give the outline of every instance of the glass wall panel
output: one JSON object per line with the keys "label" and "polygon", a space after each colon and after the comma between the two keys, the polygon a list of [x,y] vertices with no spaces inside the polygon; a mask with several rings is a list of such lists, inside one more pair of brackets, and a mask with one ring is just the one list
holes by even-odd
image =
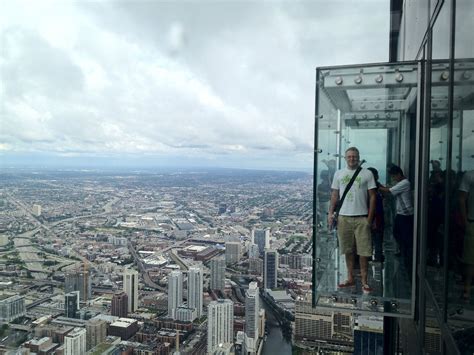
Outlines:
{"label": "glass wall panel", "polygon": [[448,104],[450,76],[449,71],[449,45],[450,1],[446,1],[442,7],[433,28],[432,40],[433,56],[431,67],[430,128],[430,151],[429,164],[430,168],[428,181],[427,254],[426,276],[440,308],[443,308],[444,282],[443,260],[445,251],[444,246],[445,224],[446,180],[447,175],[450,170],[446,167],[449,141],[448,136]]}
{"label": "glass wall panel", "polygon": [[433,32],[432,37],[432,59],[440,59],[447,60],[449,57],[449,47],[450,25],[450,0],[446,0],[443,5],[439,13],[435,23],[432,30]]}
{"label": "glass wall panel", "polygon": [[316,223],[314,229],[314,237],[315,243],[318,247],[313,249],[315,264],[315,287],[335,288],[334,268],[338,265],[338,255],[333,252],[336,250],[336,240],[333,235],[329,230],[327,223],[332,180],[335,172],[340,165],[340,159],[339,155],[340,145],[340,123],[339,112],[327,95],[324,95],[322,91],[324,79],[324,73],[318,72],[318,77],[317,102],[318,112],[316,116],[316,125],[317,129],[316,140],[316,150],[315,159],[317,163],[317,170],[314,177],[315,184],[314,188],[315,194],[314,198],[316,211],[314,211]]}
{"label": "glass wall panel", "polygon": [[473,34],[474,26],[474,1],[470,0],[456,0],[456,7],[455,46],[455,59],[468,58],[474,58],[474,38]]}
{"label": "glass wall panel", "polygon": [[411,60],[416,59],[416,56],[422,43],[427,27],[429,15],[429,2],[426,0],[405,0],[405,9],[404,13],[407,37],[405,39],[406,43],[405,60]]}
{"label": "glass wall panel", "polygon": [[474,2],[465,0],[457,0],[456,6],[455,56],[453,84],[453,117],[454,121],[453,142],[453,158],[451,170],[454,177],[453,181],[451,214],[451,224],[449,240],[449,251],[448,268],[448,299],[447,320],[461,354],[470,354],[474,353],[474,299],[473,285],[474,271],[474,128],[474,46],[472,34],[474,30]]}
{"label": "glass wall panel", "polygon": [[[393,183],[387,176],[387,165],[398,164],[409,173],[410,162],[414,161],[413,129],[416,112],[418,72],[416,63],[401,63],[397,65],[375,65],[323,68],[318,69],[317,100],[317,138],[315,184],[316,217],[315,240],[316,273],[315,292],[317,305],[321,307],[340,308],[379,313],[388,313],[407,316],[411,313],[412,277],[411,269],[412,255],[401,258],[397,255],[396,244],[392,235],[395,201],[389,194],[379,199],[378,226],[372,226],[372,241],[373,259],[368,266],[368,282],[372,290],[363,293],[361,279],[364,272],[363,260],[358,262],[354,244],[354,264],[355,285],[350,287],[340,287],[349,277],[346,255],[342,255],[336,232],[327,227],[327,218],[332,182],[336,170],[347,167],[343,156],[347,148],[355,146],[360,150],[360,158],[366,160],[363,166],[376,168],[379,173],[379,182],[384,185]],[[412,250],[413,240],[405,244]]]}

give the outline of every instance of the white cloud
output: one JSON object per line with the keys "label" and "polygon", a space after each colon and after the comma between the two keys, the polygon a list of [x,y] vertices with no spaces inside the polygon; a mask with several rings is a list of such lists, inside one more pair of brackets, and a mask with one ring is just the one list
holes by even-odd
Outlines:
{"label": "white cloud", "polygon": [[[357,9],[335,2],[257,3],[195,3],[127,2],[84,3],[41,0],[7,2],[1,19],[1,43],[0,64],[4,104],[1,109],[0,151],[5,152],[41,152],[68,155],[95,154],[155,154],[219,159],[220,155],[232,155],[247,160],[277,157],[309,166],[312,158],[314,95],[314,68],[319,65],[385,61],[388,53],[388,6],[376,1],[358,3]],[[373,26],[382,29],[373,34]]]}

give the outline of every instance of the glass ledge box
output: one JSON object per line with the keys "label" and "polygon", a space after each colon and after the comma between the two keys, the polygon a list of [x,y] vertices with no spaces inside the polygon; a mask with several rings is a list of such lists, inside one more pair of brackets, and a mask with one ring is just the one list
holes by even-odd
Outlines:
{"label": "glass ledge box", "polygon": [[[421,151],[426,137],[423,110],[430,109],[431,140],[435,139],[433,130],[446,130],[449,102],[446,90],[450,75],[454,75],[457,87],[456,95],[453,99],[453,118],[460,121],[463,103],[472,102],[473,95],[474,65],[472,60],[458,61],[451,72],[447,61],[432,61],[428,72],[423,61],[355,65],[316,68],[316,95],[313,212],[313,305],[322,308],[366,314],[375,314],[412,318],[414,312],[416,259],[417,249],[423,230],[423,208],[426,197],[419,187],[424,184],[426,163],[421,161]],[[401,167],[411,183],[414,203],[413,253],[411,258],[404,258],[398,255],[397,244],[392,235],[395,206],[393,198],[387,197],[383,199],[385,224],[382,237],[374,238],[373,244],[380,243],[384,258],[383,262],[370,261],[368,266],[369,284],[374,290],[369,294],[363,294],[359,267],[355,268],[356,286],[339,290],[338,285],[347,279],[345,256],[340,254],[336,232],[328,229],[327,222],[332,179],[336,170],[345,167],[344,153],[348,147],[356,146],[360,152],[360,158],[366,160],[363,167],[375,167],[379,173],[379,182],[383,185],[392,185],[386,167],[394,163]],[[419,84],[426,81],[430,84],[429,89]],[[429,80],[421,80],[426,73],[430,73]],[[440,139],[438,145],[448,144]],[[424,95],[429,95],[430,100],[424,100]],[[425,107],[425,102],[429,102],[431,107]],[[464,126],[460,124],[451,129]]]}

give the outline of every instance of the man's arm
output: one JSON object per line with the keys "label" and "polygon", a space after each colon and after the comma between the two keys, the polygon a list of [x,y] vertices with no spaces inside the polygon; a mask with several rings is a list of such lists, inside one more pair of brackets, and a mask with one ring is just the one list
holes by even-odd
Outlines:
{"label": "man's arm", "polygon": [[378,188],[379,191],[385,194],[389,194],[391,193],[390,188],[382,185],[379,185]]}
{"label": "man's arm", "polygon": [[330,203],[328,214],[328,226],[332,226],[334,216],[334,211],[336,207],[337,202],[339,199],[339,190],[333,189],[332,188]]}
{"label": "man's arm", "polygon": [[368,189],[369,197],[369,204],[368,217],[368,221],[369,225],[371,225],[375,215],[376,203],[376,189],[370,189],[369,191]]}

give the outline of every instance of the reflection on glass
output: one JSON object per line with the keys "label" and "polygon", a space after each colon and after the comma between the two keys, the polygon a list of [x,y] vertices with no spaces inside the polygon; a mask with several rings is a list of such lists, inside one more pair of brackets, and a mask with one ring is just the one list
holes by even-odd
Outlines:
{"label": "reflection on glass", "polygon": [[437,19],[434,25],[433,30],[432,37],[433,35],[432,44],[432,59],[441,59],[446,60],[449,56],[449,50],[450,18],[450,14],[451,0],[445,0],[443,5],[437,17]]}
{"label": "reflection on glass", "polygon": [[448,0],[442,7],[433,28],[432,41],[432,56],[434,60],[431,64],[431,86],[431,94],[429,98],[430,110],[430,146],[428,188],[427,238],[426,278],[440,308],[444,309],[443,291],[444,287],[444,262],[445,216],[445,204],[448,196],[446,189],[447,174],[451,174],[450,167],[446,166],[448,159],[448,149],[449,139],[448,134],[449,114],[448,105],[450,76],[449,55],[450,0]]}
{"label": "reflection on glass", "polygon": [[[346,149],[355,145],[360,150],[360,159],[366,160],[363,168],[375,168],[381,184],[390,186],[395,183],[387,175],[387,165],[400,164],[406,175],[410,175],[410,162],[414,160],[415,149],[410,139],[416,116],[417,88],[417,65],[405,63],[396,65],[375,65],[327,68],[318,69],[317,102],[317,146],[315,157],[317,164],[314,189],[316,202],[315,251],[316,262],[315,275],[315,292],[317,305],[335,309],[345,309],[394,314],[400,316],[411,314],[411,277],[412,253],[404,258],[398,257],[392,229],[396,210],[395,198],[389,193],[375,198],[378,216],[369,227],[369,249],[372,249],[372,260],[368,264],[366,281],[365,260],[355,254],[369,255],[365,252],[357,252],[357,246],[354,241],[354,258],[346,256],[352,253],[341,254],[341,243],[327,221],[331,192],[330,188],[335,178],[336,171],[346,167],[344,156]],[[373,181],[373,174],[364,169],[366,175]],[[360,184],[365,174],[357,177]],[[367,217],[361,216],[361,220],[367,221]]]}
{"label": "reflection on glass", "polygon": [[448,62],[432,63],[431,113],[430,128],[430,168],[428,182],[428,199],[427,252],[427,278],[436,297],[438,302],[442,304],[442,290],[443,272],[442,268],[444,245],[444,227],[445,205],[445,185],[448,135],[448,86],[446,81],[441,87],[439,79],[443,72],[447,70]]}
{"label": "reflection on glass", "polygon": [[473,30],[474,6],[474,1],[470,0],[456,0],[456,23],[455,34],[456,38],[455,47],[455,59],[468,58],[474,58],[474,39],[472,35]]}
{"label": "reflection on glass", "polygon": [[406,26],[407,26],[406,31],[410,35],[406,37],[406,54],[405,59],[415,59],[419,48],[424,37],[427,26],[429,15],[429,2],[427,1],[407,0],[409,1],[405,1],[405,9],[404,13]]}
{"label": "reflection on glass", "polygon": [[[451,169],[453,175],[452,202],[451,209],[452,213],[449,239],[449,254],[453,256],[448,259],[448,298],[447,303],[448,323],[453,332],[453,336],[461,353],[474,353],[474,345],[472,341],[474,334],[474,134],[474,60],[463,59],[455,62],[453,89],[453,111],[454,128],[453,137],[460,136],[459,140],[453,139],[453,162]],[[472,76],[466,74],[472,73]]]}

